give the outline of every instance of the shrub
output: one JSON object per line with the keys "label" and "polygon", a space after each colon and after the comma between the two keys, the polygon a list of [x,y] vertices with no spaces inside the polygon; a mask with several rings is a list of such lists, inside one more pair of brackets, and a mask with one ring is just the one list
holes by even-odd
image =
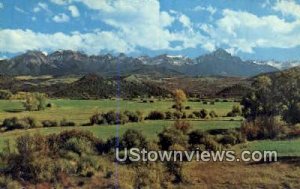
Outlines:
{"label": "shrub", "polygon": [[121,113],[117,113],[114,111],[111,111],[107,112],[105,115],[104,113],[105,120],[106,120],[108,124],[124,124],[128,122],[129,120],[128,116],[124,115],[126,114]]}
{"label": "shrub", "polygon": [[191,145],[202,144],[204,140],[203,141],[204,137],[208,134],[204,132],[203,131],[198,129],[199,130],[195,130],[191,132],[190,132],[188,136],[189,136],[188,143]]}
{"label": "shrub", "polygon": [[0,90],[0,99],[2,100],[6,100],[10,99],[13,95],[12,94],[9,90]]}
{"label": "shrub", "polygon": [[147,117],[147,119],[152,120],[161,120],[165,119],[165,114],[163,112],[157,111],[152,111],[152,113],[151,111]]}
{"label": "shrub", "polygon": [[193,113],[191,114],[190,115],[189,113],[188,118],[193,119],[197,118],[196,117]]}
{"label": "shrub", "polygon": [[90,124],[92,125],[96,124],[100,125],[101,124],[105,124],[107,122],[104,116],[104,114],[100,113],[98,113],[94,115],[90,118]]}
{"label": "shrub", "polygon": [[207,101],[203,101],[203,104],[206,105],[209,103]]}
{"label": "shrub", "polygon": [[44,110],[46,107],[46,96],[44,94],[38,93],[33,93],[35,94],[31,94],[27,95],[27,96],[24,103],[23,104],[23,105],[27,111],[37,111]]}
{"label": "shrub", "polygon": [[287,123],[294,124],[300,123],[300,103],[295,103],[291,104],[283,114],[283,118]]}
{"label": "shrub", "polygon": [[217,113],[216,112],[212,110],[209,114],[210,117],[213,118],[218,117]]}
{"label": "shrub", "polygon": [[19,118],[13,117],[14,118],[10,118],[4,119],[2,126],[5,130],[23,129],[35,128],[39,126],[38,125],[37,121],[33,118],[32,117],[28,117],[20,119]]}
{"label": "shrub", "polygon": [[147,142],[145,137],[143,136],[141,132],[136,130],[130,129],[129,129],[122,135],[121,144],[122,142],[122,147],[130,149],[131,148],[145,148],[147,146]]}
{"label": "shrub", "polygon": [[179,119],[183,118],[183,113],[178,111],[177,111],[173,113],[173,115],[175,119]]}
{"label": "shrub", "polygon": [[93,142],[85,138],[73,137],[69,139],[64,143],[62,148],[67,151],[71,151],[79,155],[80,157],[83,154],[92,154],[96,151],[95,150]]}
{"label": "shrub", "polygon": [[183,134],[187,134],[188,132],[192,127],[189,122],[181,120],[176,120],[173,125],[174,128],[183,132]]}
{"label": "shrub", "polygon": [[175,128],[171,128],[173,127],[169,128],[165,128],[162,132],[158,134],[159,139],[159,143],[158,143],[161,147],[162,150],[169,150],[169,148],[173,145],[178,144],[184,147],[188,146],[187,145],[188,136],[187,138],[187,136],[183,134],[183,132]]}
{"label": "shrub", "polygon": [[215,103],[216,102],[212,101],[211,100],[210,105],[214,105]]}
{"label": "shrub", "polygon": [[219,144],[220,143],[224,145],[228,144],[233,145],[237,144],[238,143],[237,139],[234,135],[230,134],[226,135],[225,135],[219,140]]}
{"label": "shrub", "polygon": [[165,119],[174,119],[174,115],[173,112],[168,111],[166,112],[165,113]]}
{"label": "shrub", "polygon": [[243,115],[242,114],[242,112],[240,106],[236,105],[235,104],[232,108],[231,112],[228,112],[227,117],[235,117]]}
{"label": "shrub", "polygon": [[96,172],[99,168],[100,167],[99,162],[96,156],[87,155],[83,155],[80,159],[78,163],[78,166],[77,173],[82,176],[87,177],[92,177]]}
{"label": "shrub", "polygon": [[57,121],[47,120],[46,120],[42,121],[43,128],[44,127],[57,127],[58,125]]}
{"label": "shrub", "polygon": [[45,106],[48,108],[52,108],[54,105],[51,103],[49,103]]}
{"label": "shrub", "polygon": [[208,117],[208,115],[209,115],[207,110],[205,109],[201,109],[200,112],[200,118],[204,119]]}
{"label": "shrub", "polygon": [[69,121],[65,119],[64,119],[60,122],[60,126],[75,126],[76,125],[75,122]]}
{"label": "shrub", "polygon": [[190,110],[192,108],[190,106],[186,106],[185,108],[186,110]]}
{"label": "shrub", "polygon": [[280,122],[277,118],[273,117],[268,117],[262,116],[264,117],[258,117],[254,120],[246,121],[243,122],[241,128],[241,132],[245,138],[249,140],[262,139],[273,139],[275,138],[283,132],[283,123]]}
{"label": "shrub", "polygon": [[194,117],[200,118],[200,111],[193,111],[193,114],[196,116]]}
{"label": "shrub", "polygon": [[216,151],[221,149],[219,148],[221,147],[219,143],[210,135],[208,135],[204,137],[204,143],[206,150]]}
{"label": "shrub", "polygon": [[191,146],[193,148],[199,148],[199,150],[210,150],[214,151],[219,150],[220,146],[214,139],[212,136],[201,130],[195,130],[190,133],[189,132],[189,137],[188,142]]}
{"label": "shrub", "polygon": [[128,117],[129,122],[137,122],[142,121],[143,118],[141,117],[142,113],[140,111],[139,115],[138,112],[134,112],[128,111],[127,110],[123,113]]}
{"label": "shrub", "polygon": [[174,104],[173,106],[172,104],[172,109],[178,109],[179,107],[178,108],[176,104]]}

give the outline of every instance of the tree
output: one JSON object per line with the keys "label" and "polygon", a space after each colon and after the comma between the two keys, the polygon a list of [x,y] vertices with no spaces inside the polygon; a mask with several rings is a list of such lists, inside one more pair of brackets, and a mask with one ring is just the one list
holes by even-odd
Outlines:
{"label": "tree", "polygon": [[184,91],[180,89],[176,89],[174,92],[173,97],[175,104],[175,106],[176,110],[181,112],[183,108],[183,104],[187,99],[186,95]]}
{"label": "tree", "polygon": [[287,110],[284,111],[283,118],[287,123],[294,124],[300,123],[300,103],[295,103],[291,104],[287,109]]}
{"label": "tree", "polygon": [[27,95],[25,102],[23,104],[24,108],[28,111],[37,111],[44,110],[46,107],[46,96],[43,94],[39,93],[35,93],[33,94]]}
{"label": "tree", "polygon": [[280,108],[281,104],[277,100],[276,95],[277,95],[274,91],[274,86],[270,78],[266,76],[260,76],[260,77],[256,79],[256,81],[252,84],[253,90],[244,97],[243,98],[241,102],[241,105],[243,105],[242,114],[249,120],[253,120],[257,117],[262,116],[276,116],[280,114]]}
{"label": "tree", "polygon": [[300,123],[299,114],[300,92],[300,75],[298,71],[293,72],[292,70],[288,71],[280,72],[272,76],[272,78],[265,76],[261,76],[257,78],[253,84],[253,90],[244,97],[241,103],[244,107],[242,111],[244,116],[247,120],[252,121],[259,117],[265,116],[270,117],[282,116],[283,120],[292,124]]}

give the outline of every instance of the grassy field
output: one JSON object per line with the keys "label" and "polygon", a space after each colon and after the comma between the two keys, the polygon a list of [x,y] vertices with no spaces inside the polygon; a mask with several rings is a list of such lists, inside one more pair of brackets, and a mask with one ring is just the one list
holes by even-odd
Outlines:
{"label": "grassy field", "polygon": [[[162,131],[166,127],[172,125],[173,121],[168,121],[162,120],[164,121],[146,121],[139,123],[129,123],[125,125],[115,126],[110,125],[92,126],[87,126],[65,127],[41,128],[36,129],[22,130],[18,130],[2,133],[0,139],[0,149],[3,149],[6,140],[7,141],[13,142],[16,137],[24,134],[34,134],[36,133],[44,135],[55,133],[58,133],[62,131],[76,128],[77,129],[90,131],[96,136],[104,140],[110,137],[114,136],[121,135],[128,129],[135,129],[141,131],[148,139],[153,140],[157,139],[157,134]],[[191,121],[191,126],[192,124],[193,129],[201,129],[205,130],[227,128],[236,128],[240,126],[240,121]]]}
{"label": "grassy field", "polygon": [[[92,115],[98,112],[106,112],[110,110],[129,110],[133,111],[140,110],[146,115],[151,111],[155,110],[164,111],[170,111],[174,110],[171,108],[173,103],[171,100],[156,101],[153,103],[143,103],[140,99],[131,101],[127,100],[49,100],[54,106],[44,111],[32,112],[25,112],[21,101],[13,100],[0,100],[0,121],[6,118],[15,116],[20,118],[24,117],[29,116],[33,117],[40,121],[45,120],[55,120],[59,121],[65,118],[71,121],[73,121],[79,124],[87,123]],[[232,106],[238,104],[234,102],[217,102],[213,105],[205,104],[200,103],[202,102],[187,102],[186,105],[191,107],[191,109],[185,112],[190,113],[193,111],[198,111],[202,108],[209,110],[214,110],[219,116],[223,116],[227,114],[232,108]],[[225,118],[218,118],[223,120]]]}
{"label": "grassy field", "polygon": [[294,139],[292,140],[265,140],[249,142],[235,146],[234,149],[238,150],[236,151],[247,150],[245,149],[253,151],[255,150],[264,151],[274,150],[278,152],[278,156],[296,156],[300,157],[300,139]]}
{"label": "grassy field", "polygon": [[[0,122],[6,118],[15,116],[20,118],[28,116],[35,117],[38,121],[47,120],[61,120],[64,118],[77,123],[77,125],[83,124],[88,122],[91,115],[98,112],[106,112],[110,110],[129,110],[133,111],[138,110],[142,111],[146,115],[151,111],[155,110],[164,111],[172,111],[171,107],[173,103],[171,100],[157,101],[153,103],[143,103],[140,99],[131,101],[125,100],[49,100],[54,106],[44,111],[30,112],[24,111],[21,101],[13,100],[8,101],[4,100],[0,100]],[[14,131],[1,133],[0,142],[0,149],[3,149],[6,140],[13,143],[15,138],[23,134],[30,134],[39,133],[43,135],[54,133],[58,133],[64,130],[73,129],[78,129],[91,131],[96,136],[104,140],[110,137],[123,134],[128,128],[139,130],[148,138],[152,140],[157,139],[157,134],[162,131],[165,127],[172,125],[172,121],[163,120],[159,121],[150,121],[149,120],[139,123],[129,123],[125,125],[117,126],[108,125],[96,126],[57,127],[53,128],[43,128],[24,130],[16,130]],[[234,149],[239,151],[247,149],[252,150],[277,150],[280,156],[300,156],[300,139],[295,140],[275,141],[271,140],[249,142],[235,146]],[[239,127],[241,122],[239,117],[234,121],[230,120],[231,118],[220,117],[213,120],[189,120],[194,129],[201,129],[205,130],[226,128],[226,129]],[[234,102],[217,102],[213,105],[208,104],[204,104],[201,102],[187,102],[185,106],[190,106],[192,110],[186,110],[187,114],[202,108],[209,110],[214,110],[218,115],[223,116],[227,114],[231,110],[232,106],[238,104]]]}

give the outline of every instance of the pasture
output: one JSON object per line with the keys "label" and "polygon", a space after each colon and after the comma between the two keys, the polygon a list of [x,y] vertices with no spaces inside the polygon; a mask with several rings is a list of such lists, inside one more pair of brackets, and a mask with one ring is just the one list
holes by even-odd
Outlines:
{"label": "pasture", "polygon": [[[120,111],[130,110],[131,111],[142,111],[146,115],[151,111],[157,110],[165,112],[166,111],[173,111],[172,107],[173,103],[172,100],[154,100],[154,104],[149,102],[145,103],[140,99],[128,100],[111,100],[107,99],[103,100],[76,100],[57,99],[53,100],[49,100],[49,104],[50,102],[54,106],[43,111],[29,112],[25,111],[21,101],[17,100],[0,100],[0,121],[6,118],[15,116],[20,118],[29,116],[34,118],[39,121],[46,120],[56,120],[58,121],[64,119],[64,118],[77,123],[78,125],[86,123],[93,114],[101,112],[106,112],[111,110]],[[208,104],[204,104],[201,102],[189,102],[191,101],[185,103],[185,106],[189,106],[192,108],[189,110],[185,110],[185,112],[190,113],[193,111],[198,111],[203,108],[209,111],[213,110],[220,116],[224,116],[231,110],[233,105],[239,104],[235,102],[217,102],[213,105]],[[220,117],[219,120],[227,119],[226,118]]]}
{"label": "pasture", "polygon": [[[140,99],[128,100],[111,100],[107,99],[103,100],[76,100],[57,99],[48,101],[54,106],[43,111],[28,112],[23,109],[22,101],[16,100],[0,100],[0,122],[7,118],[16,116],[20,118],[28,116],[33,117],[38,121],[49,120],[54,120],[58,121],[65,119],[75,122],[77,126],[73,127],[63,127],[41,128],[22,130],[18,130],[1,133],[0,142],[0,149],[2,150],[6,142],[14,143],[14,139],[18,136],[25,134],[33,134],[38,133],[44,135],[61,132],[62,131],[76,128],[77,129],[90,131],[96,136],[104,140],[117,135],[121,136],[127,129],[135,129],[141,131],[149,140],[157,140],[157,134],[161,132],[164,128],[172,125],[173,121],[169,120],[146,120],[142,122],[134,123],[128,123],[124,125],[79,126],[88,122],[91,115],[100,112],[106,112],[110,110],[123,111],[127,110],[134,111],[138,110],[143,112],[145,116],[151,111],[158,110],[163,112],[168,111],[172,111],[173,100],[154,100],[154,103],[144,102]],[[189,120],[193,129],[209,130],[214,129],[230,129],[240,127],[241,121],[240,117],[235,118],[223,117],[231,110],[233,105],[239,105],[235,102],[216,102],[213,104],[203,104],[203,102],[195,102],[187,101],[184,106],[189,106],[192,108],[184,111],[188,113],[199,110],[203,108],[209,111],[214,110],[220,117],[207,120]],[[300,156],[299,148],[300,146],[300,139],[294,140],[284,140],[280,141],[268,140],[249,142],[232,147],[237,151],[246,150],[277,150],[280,156]]]}

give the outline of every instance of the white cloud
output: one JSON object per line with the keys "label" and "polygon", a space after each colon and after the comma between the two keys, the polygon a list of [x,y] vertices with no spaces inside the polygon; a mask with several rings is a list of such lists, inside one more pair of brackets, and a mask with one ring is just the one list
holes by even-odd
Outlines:
{"label": "white cloud", "polygon": [[15,53],[22,52],[30,50],[53,51],[59,49],[81,50],[86,52],[89,54],[98,54],[102,50],[114,51],[119,52],[131,52],[133,49],[123,40],[111,32],[100,31],[96,31],[92,33],[85,33],[73,32],[72,34],[68,35],[60,32],[52,34],[36,33],[30,30],[12,29],[4,29],[0,31],[0,52]]}
{"label": "white cloud", "polygon": [[197,11],[206,11],[210,13],[212,15],[216,13],[217,9],[213,7],[210,5],[206,7],[202,6],[197,6],[192,10]]}
{"label": "white cloud", "polygon": [[68,22],[69,20],[69,16],[63,13],[59,13],[61,14],[55,15],[52,19],[53,21],[59,23]]}
{"label": "white cloud", "polygon": [[2,4],[0,1],[0,9],[4,8],[3,2]]}
{"label": "white cloud", "polygon": [[77,7],[73,5],[70,5],[68,8],[68,9],[70,12],[73,18],[74,17],[79,17],[80,15],[80,13]]}
{"label": "white cloud", "polygon": [[268,48],[272,47],[279,48],[292,48],[300,45],[300,20],[293,21],[289,22],[274,15],[262,16],[260,17],[248,12],[242,11],[236,11],[225,9],[223,12],[223,17],[216,21],[215,25],[203,25],[201,29],[207,33],[210,37],[216,41],[216,46],[225,45],[230,48],[232,52],[241,51],[251,53],[254,51],[253,49],[258,47],[263,48]]}
{"label": "white cloud", "polygon": [[47,13],[51,12],[49,9],[47,4],[45,3],[43,3],[39,2],[35,8],[34,6],[33,12],[38,13],[36,12],[44,11],[49,12]]}
{"label": "white cloud", "polygon": [[69,3],[71,1],[69,0],[49,0],[53,3],[59,5],[64,5]]}
{"label": "white cloud", "polygon": [[[74,0],[74,1],[83,3],[85,6],[98,12],[98,19],[113,27],[117,35],[124,39],[126,41],[134,48],[141,47],[153,50],[169,49],[170,50],[175,49],[171,45],[172,41],[177,41],[182,42],[182,45],[174,47],[178,50],[191,47],[195,47],[203,42],[203,36],[199,33],[193,31],[189,28],[192,24],[190,20],[187,16],[182,14],[173,16],[168,12],[160,10],[160,4],[158,0],[136,0],[132,1],[116,0],[115,1],[105,0],[98,1],[92,0]],[[176,19],[185,27],[173,32],[168,29]]]}
{"label": "white cloud", "polygon": [[192,25],[190,20],[189,17],[185,16],[187,15],[182,14],[179,16],[179,20],[183,25],[185,27],[190,28],[191,26]]}
{"label": "white cloud", "polygon": [[18,12],[23,13],[21,14],[26,14],[28,13],[24,10],[16,6],[13,8]]}
{"label": "white cloud", "polygon": [[[136,0],[132,1],[116,0],[113,1],[109,0],[70,0],[66,1],[52,0],[52,2],[61,5],[71,7],[73,2],[82,3],[88,8],[96,11],[98,19],[112,27],[113,29],[109,31],[104,31],[96,30],[90,33],[80,33],[76,32],[71,34],[57,33],[52,34],[36,33],[30,30],[10,30],[8,29],[0,31],[0,40],[5,41],[0,43],[0,51],[7,52],[21,52],[27,50],[34,49],[46,51],[60,49],[82,50],[88,53],[98,53],[102,50],[106,50],[118,52],[131,52],[135,51],[139,48],[145,48],[151,50],[180,50],[188,48],[195,48],[199,45],[206,49],[211,50],[215,48],[214,43],[209,43],[207,38],[200,33],[193,29],[194,26],[189,17],[180,13],[163,11],[160,10],[160,4],[158,0]],[[70,19],[65,13],[61,13],[51,18],[56,22],[65,22]],[[182,28],[177,28],[174,32],[170,29],[175,20],[182,23]],[[48,9],[48,6],[40,5],[39,2],[36,12],[38,12],[42,9]],[[173,42],[178,42],[176,46],[172,46]],[[1,46],[3,44],[10,44],[5,46]]]}
{"label": "white cloud", "polygon": [[300,18],[300,5],[298,4],[293,0],[277,0],[277,1],[273,7],[274,10],[277,11],[281,12],[284,15],[289,15],[293,16],[297,18]]}
{"label": "white cloud", "polygon": [[265,8],[271,5],[270,0],[265,0],[264,4],[263,2],[261,6],[263,8]]}

